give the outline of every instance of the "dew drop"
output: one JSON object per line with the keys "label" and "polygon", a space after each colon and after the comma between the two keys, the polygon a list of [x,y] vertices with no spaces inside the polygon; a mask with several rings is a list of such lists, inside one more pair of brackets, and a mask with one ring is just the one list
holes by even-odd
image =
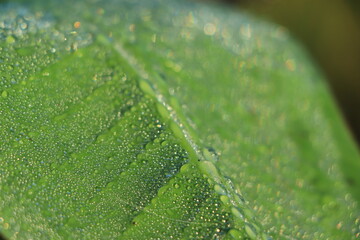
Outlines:
{"label": "dew drop", "polygon": [[3,91],[1,95],[3,98],[6,98],[8,95],[7,91]]}
{"label": "dew drop", "polygon": [[243,239],[243,235],[239,230],[235,229],[231,229],[229,232],[230,235],[235,239]]}
{"label": "dew drop", "polygon": [[229,206],[230,206],[231,203],[229,197],[225,195],[221,195],[220,198],[221,201],[224,205]]}
{"label": "dew drop", "polygon": [[155,97],[155,93],[153,89],[150,84],[143,80],[141,82],[140,80],[139,86],[141,90],[147,94],[149,94],[151,96]]}
{"label": "dew drop", "polygon": [[221,179],[218,171],[216,167],[212,162],[208,161],[202,161],[204,162],[199,162],[199,168],[206,174],[212,177],[216,182],[220,182],[220,178]]}
{"label": "dew drop", "polygon": [[248,236],[252,239],[257,239],[257,234],[255,229],[251,224],[247,223],[246,222],[245,229],[245,230]]}
{"label": "dew drop", "polygon": [[272,240],[272,238],[264,233],[261,235],[262,240]]}
{"label": "dew drop", "polygon": [[236,217],[240,219],[244,219],[244,216],[243,215],[237,208],[233,207],[231,209],[232,214]]}
{"label": "dew drop", "polygon": [[212,23],[206,23],[203,30],[204,30],[204,33],[209,36],[211,36],[215,34],[216,32],[216,25]]}
{"label": "dew drop", "polygon": [[189,164],[185,164],[180,168],[180,172],[184,172],[183,173],[190,171],[191,167],[191,165]]}
{"label": "dew drop", "polygon": [[249,219],[254,219],[255,218],[254,214],[250,209],[246,208],[244,210],[245,216]]}
{"label": "dew drop", "polygon": [[11,44],[15,43],[16,39],[12,36],[11,35],[7,36],[6,41],[6,43]]}
{"label": "dew drop", "polygon": [[221,195],[226,195],[226,191],[219,185],[216,184],[214,187],[215,192]]}
{"label": "dew drop", "polygon": [[219,159],[218,154],[217,154],[215,149],[211,147],[207,147],[203,149],[203,154],[206,160],[209,161],[214,162],[212,163],[218,162]]}

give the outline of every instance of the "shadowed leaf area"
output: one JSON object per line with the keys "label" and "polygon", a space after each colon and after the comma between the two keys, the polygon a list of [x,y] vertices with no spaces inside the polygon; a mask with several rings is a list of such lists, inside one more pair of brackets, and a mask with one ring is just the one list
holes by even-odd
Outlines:
{"label": "shadowed leaf area", "polygon": [[[258,20],[243,12],[238,13],[226,8],[182,1],[130,1],[41,1],[0,4],[0,233],[9,239],[327,239],[355,239],[359,234],[359,209],[351,194],[357,198],[358,179],[350,166],[359,162],[359,155],[342,122],[319,72],[301,47],[280,27]],[[353,187],[346,186],[346,178],[354,180]],[[341,169],[343,162],[350,163]]]}

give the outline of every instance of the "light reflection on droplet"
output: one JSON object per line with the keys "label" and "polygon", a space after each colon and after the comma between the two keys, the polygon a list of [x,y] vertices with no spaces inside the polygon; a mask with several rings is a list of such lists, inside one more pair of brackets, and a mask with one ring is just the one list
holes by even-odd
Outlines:
{"label": "light reflection on droplet", "polygon": [[215,24],[211,23],[206,23],[204,27],[204,29],[203,29],[205,34],[211,36],[215,34],[217,29]]}

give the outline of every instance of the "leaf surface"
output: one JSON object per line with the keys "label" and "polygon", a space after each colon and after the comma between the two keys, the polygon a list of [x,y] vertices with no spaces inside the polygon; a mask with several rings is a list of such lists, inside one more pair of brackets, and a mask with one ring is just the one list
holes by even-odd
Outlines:
{"label": "leaf surface", "polygon": [[0,144],[0,231],[10,238],[59,239],[114,239],[228,239],[265,238],[350,239],[359,234],[359,210],[346,187],[338,163],[359,161],[359,156],[336,111],[321,77],[302,49],[281,28],[256,20],[244,13],[239,14],[227,9],[211,7],[180,1],[47,1],[37,1],[31,4],[1,4],[1,33]]}

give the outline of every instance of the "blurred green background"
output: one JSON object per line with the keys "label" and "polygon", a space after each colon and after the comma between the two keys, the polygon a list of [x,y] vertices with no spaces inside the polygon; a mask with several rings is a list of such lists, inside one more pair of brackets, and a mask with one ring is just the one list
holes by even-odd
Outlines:
{"label": "blurred green background", "polygon": [[[355,140],[359,145],[360,139],[360,113],[359,109],[360,103],[360,1],[354,0],[294,0],[290,1],[282,0],[217,0],[249,11],[280,24],[289,30],[291,34],[301,41],[318,64],[327,78],[329,85]],[[211,2],[211,0],[201,0],[199,1]]]}

